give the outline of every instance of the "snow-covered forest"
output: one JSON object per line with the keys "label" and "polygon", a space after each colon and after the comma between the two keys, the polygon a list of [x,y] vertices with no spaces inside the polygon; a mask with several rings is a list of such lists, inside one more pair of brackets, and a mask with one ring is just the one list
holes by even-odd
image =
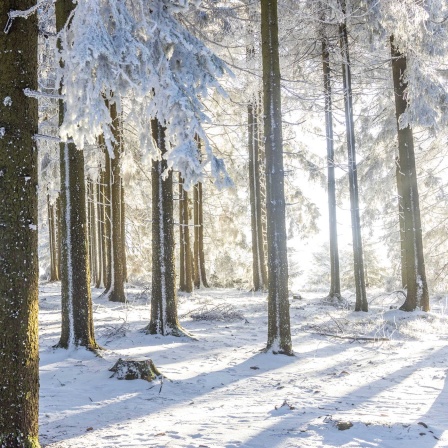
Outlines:
{"label": "snow-covered forest", "polygon": [[2,0],[0,4],[0,437],[0,448],[79,447],[448,447],[448,42],[448,5],[446,0]]}

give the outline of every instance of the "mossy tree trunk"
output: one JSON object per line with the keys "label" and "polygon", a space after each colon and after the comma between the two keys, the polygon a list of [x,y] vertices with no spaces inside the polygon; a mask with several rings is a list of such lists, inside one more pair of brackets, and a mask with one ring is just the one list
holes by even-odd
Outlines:
{"label": "mossy tree trunk", "polygon": [[277,0],[261,0],[261,25],[264,105],[265,117],[264,128],[266,163],[266,196],[268,265],[268,331],[267,350],[271,350],[276,353],[292,354],[288,292],[288,276],[287,243],[285,216],[283,152],[280,74],[279,56]]}
{"label": "mossy tree trunk", "polygon": [[180,260],[179,277],[179,290],[185,292],[191,293],[193,290],[193,264],[190,240],[189,219],[189,203],[188,192],[184,190],[183,183],[183,178],[179,172],[179,189],[178,187],[179,197],[178,203],[179,205],[179,247]]}
{"label": "mossy tree trunk", "polygon": [[24,89],[37,90],[37,77],[38,61],[37,57],[38,27],[36,14],[26,19],[17,18],[8,24],[10,28],[6,32],[9,11],[28,9],[36,5],[36,0],[1,0],[0,5],[0,46],[1,50],[0,91],[2,95],[0,105],[0,325],[0,446],[15,448],[38,448],[38,408],[39,390],[38,367],[38,243],[37,236],[38,216],[37,188],[38,184],[37,161],[37,148],[33,137],[38,131],[38,100],[24,96]]}
{"label": "mossy tree trunk", "polygon": [[[62,142],[60,146],[61,202],[61,243],[62,247],[61,282],[62,320],[61,336],[58,346],[64,348],[72,346],[82,346],[95,351],[98,347],[94,337],[89,263],[86,206],[86,192],[84,170],[84,159],[83,152],[78,150],[73,143]],[[71,0],[56,0],[56,27],[58,32],[64,27],[69,16],[75,5]],[[61,100],[59,106],[59,125],[63,122],[65,111],[65,103]]]}
{"label": "mossy tree trunk", "polygon": [[173,186],[171,169],[167,174],[163,175],[167,167],[167,161],[163,157],[166,152],[165,129],[156,118],[151,123],[152,136],[160,151],[161,158],[152,162],[151,180],[152,184],[152,272],[151,305],[151,319],[146,331],[151,334],[171,335],[178,336],[184,334],[178,322],[174,253],[175,248],[174,233],[173,204]]}
{"label": "mossy tree trunk", "polygon": [[[346,127],[348,156],[348,174],[350,197],[352,232],[353,251],[354,259],[354,275],[356,294],[355,311],[368,311],[368,305],[366,293],[362,240],[359,207],[359,198],[357,174],[356,151],[353,112],[351,70],[350,64],[348,35],[346,22],[345,20],[339,26],[339,32],[342,61],[343,83],[344,100]],[[340,3],[343,13],[346,14],[345,0],[341,0]]]}
{"label": "mossy tree trunk", "polygon": [[407,105],[405,95],[407,84],[403,78],[407,64],[406,58],[397,47],[392,36],[390,39],[391,49],[394,90],[398,136],[398,150],[399,154],[397,176],[397,186],[401,197],[402,215],[402,223],[404,227],[402,247],[402,264],[405,268],[406,286],[407,293],[405,302],[400,309],[407,311],[412,311],[418,308],[429,312],[429,295],[426,277],[423,248],[421,219],[420,215],[419,198],[415,160],[414,142],[412,129],[408,126],[404,128],[400,128],[399,118],[406,111]]}
{"label": "mossy tree trunk", "polygon": [[334,152],[333,127],[332,99],[331,82],[331,75],[328,43],[327,38],[323,36],[322,41],[323,82],[324,80],[325,112],[326,137],[327,149],[327,173],[329,222],[330,250],[330,287],[329,298],[340,298],[341,295],[338,243],[336,207],[336,194],[335,175]]}

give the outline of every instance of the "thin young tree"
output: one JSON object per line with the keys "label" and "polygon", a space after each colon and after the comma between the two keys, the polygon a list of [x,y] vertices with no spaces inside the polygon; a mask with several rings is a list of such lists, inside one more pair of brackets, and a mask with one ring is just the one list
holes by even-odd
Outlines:
{"label": "thin young tree", "polygon": [[[88,251],[86,204],[86,194],[83,151],[77,149],[74,143],[66,140],[60,143],[61,206],[61,245],[62,249],[61,276],[62,321],[61,336],[58,347],[64,348],[82,346],[95,351],[98,347],[94,337],[93,319]],[[67,21],[75,5],[71,0],[56,0],[56,28],[59,33],[67,26]],[[65,101],[59,100],[59,125],[63,124],[65,112]]]}
{"label": "thin young tree", "polygon": [[390,39],[395,103],[398,137],[398,148],[399,156],[397,162],[397,185],[398,193],[401,197],[400,201],[402,217],[400,224],[405,228],[400,237],[402,241],[401,252],[401,261],[406,283],[406,299],[401,309],[407,311],[412,311],[418,308],[429,312],[429,298],[424,259],[421,221],[415,160],[414,141],[412,129],[409,124],[405,127],[401,127],[399,122],[401,115],[405,113],[407,107],[406,94],[407,83],[404,77],[407,63],[405,55],[401,53],[392,36]]}
{"label": "thin young tree", "polygon": [[34,136],[38,131],[38,100],[25,96],[25,89],[37,90],[38,60],[37,56],[38,28],[37,18],[35,14],[25,18],[12,18],[11,12],[24,9],[35,13],[37,9],[36,0],[3,0],[0,4],[0,42],[1,54],[0,89],[2,100],[0,107],[0,273],[0,376],[1,380],[0,395],[0,446],[15,448],[38,448],[38,410],[39,390],[38,367],[38,242],[37,237],[38,213],[37,187],[38,183],[37,162],[37,149]]}
{"label": "thin young tree", "polygon": [[204,287],[208,288],[209,286],[207,280],[205,266],[204,239],[203,205],[203,186],[202,182],[198,182],[194,187],[194,196],[193,200],[194,206],[194,261],[194,286],[197,288]]}
{"label": "thin young tree", "polygon": [[327,37],[323,35],[322,40],[322,55],[323,73],[325,106],[325,121],[327,154],[327,181],[328,189],[327,193],[328,199],[329,221],[330,249],[330,285],[329,298],[341,298],[341,293],[339,263],[336,206],[336,193],[335,174],[334,151],[333,126],[332,98],[331,81],[331,74],[329,52],[329,43]]}
{"label": "thin young tree", "polygon": [[261,26],[264,106],[265,115],[264,128],[266,163],[266,207],[267,217],[268,271],[268,332],[267,349],[275,353],[280,353],[289,355],[293,354],[291,342],[288,283],[287,236],[286,234],[283,153],[280,74],[279,55],[277,0],[261,0]]}
{"label": "thin young tree", "polygon": [[50,262],[50,275],[49,282],[59,281],[59,262],[58,258],[57,229],[57,219],[55,207],[55,204],[51,202],[50,195],[47,195],[47,217],[49,232],[49,240]]}
{"label": "thin young tree", "polygon": [[359,198],[357,174],[356,152],[352,92],[351,72],[348,35],[346,19],[346,7],[345,0],[339,0],[340,6],[344,17],[343,21],[339,24],[339,35],[342,60],[343,86],[347,141],[348,157],[348,174],[350,197],[354,265],[354,275],[356,294],[355,311],[368,311],[368,304],[367,300],[364,273],[363,253],[359,207]]}
{"label": "thin young tree", "polygon": [[[248,149],[249,193],[251,213],[252,255],[252,265],[253,291],[260,291],[266,289],[267,285],[267,276],[263,236],[262,215],[262,201],[260,172],[262,168],[260,165],[259,136],[259,130],[260,106],[258,98],[260,92],[251,93],[247,108],[248,142]],[[257,60],[256,41],[255,37],[256,9],[254,2],[250,1],[247,6],[248,19],[246,29],[247,40],[246,47],[246,62],[249,70],[254,71]]]}
{"label": "thin young tree", "polygon": [[178,183],[178,191],[179,196],[178,200],[179,208],[179,261],[180,265],[179,270],[179,290],[185,292],[191,293],[193,290],[193,264],[190,240],[189,221],[189,203],[188,192],[184,189],[183,180],[181,175],[179,172]]}

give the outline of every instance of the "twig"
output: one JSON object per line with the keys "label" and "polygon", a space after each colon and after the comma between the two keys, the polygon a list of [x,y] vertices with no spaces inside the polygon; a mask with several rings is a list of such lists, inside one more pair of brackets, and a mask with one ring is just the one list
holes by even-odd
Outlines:
{"label": "twig", "polygon": [[367,337],[347,336],[342,336],[334,334],[328,333],[314,333],[323,336],[333,337],[341,339],[359,340],[364,341],[390,341],[390,339],[385,337]]}

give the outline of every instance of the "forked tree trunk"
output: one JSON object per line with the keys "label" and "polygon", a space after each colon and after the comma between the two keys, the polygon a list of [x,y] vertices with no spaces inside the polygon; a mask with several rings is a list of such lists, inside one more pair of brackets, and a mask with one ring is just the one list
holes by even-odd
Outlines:
{"label": "forked tree trunk", "polygon": [[152,276],[151,299],[151,318],[146,332],[153,334],[181,336],[185,334],[178,323],[174,252],[175,245],[174,238],[172,174],[171,169],[166,175],[162,175],[167,168],[167,161],[162,157],[166,152],[165,129],[156,118],[151,123],[152,136],[161,152],[161,159],[152,161],[152,245]]}
{"label": "forked tree trunk", "polygon": [[325,108],[326,139],[327,147],[327,173],[329,222],[330,250],[330,287],[329,298],[341,298],[338,242],[337,227],[336,204],[336,194],[335,175],[334,152],[333,127],[332,101],[331,80],[331,74],[327,39],[323,37],[322,42],[323,78],[324,82]]}
{"label": "forked tree trunk", "polygon": [[[93,325],[88,252],[86,205],[86,195],[84,171],[84,159],[83,152],[78,150],[73,143],[61,142],[60,148],[61,198],[61,228],[62,260],[61,283],[62,319],[61,337],[58,346],[64,348],[68,348],[72,346],[82,346],[94,350],[98,348],[94,336]],[[58,33],[63,27],[75,5],[69,0],[56,0],[56,26]],[[59,125],[64,121],[65,105],[61,99],[59,106]]]}
{"label": "forked tree trunk", "polygon": [[179,290],[185,292],[191,293],[193,290],[193,264],[190,240],[189,221],[189,211],[188,192],[184,190],[183,183],[183,178],[179,172],[179,202],[178,200],[179,208],[179,252],[180,256],[179,283]]}
{"label": "forked tree trunk", "polygon": [[38,131],[38,100],[24,96],[24,88],[38,90],[37,78],[38,62],[37,54],[38,38],[38,26],[36,14],[26,18],[17,18],[9,23],[8,12],[27,9],[36,6],[36,0],[1,0],[0,5],[0,43],[1,55],[0,90],[2,94],[0,108],[0,312],[0,446],[15,448],[38,448],[38,407],[39,391],[38,362],[38,239],[37,235],[38,213],[37,189],[38,185],[37,148],[33,137]]}
{"label": "forked tree trunk", "polygon": [[203,287],[207,288],[209,287],[206,276],[205,263],[204,247],[203,202],[202,182],[199,182],[194,188],[194,242],[194,286],[197,288]]}
{"label": "forked tree trunk", "polygon": [[402,252],[404,252],[404,260],[402,256],[402,263],[405,267],[407,293],[405,302],[400,309],[407,311],[412,311],[418,308],[429,312],[429,295],[426,277],[423,248],[421,219],[420,215],[419,198],[415,160],[414,143],[412,129],[408,126],[400,129],[399,118],[406,111],[407,105],[405,95],[407,84],[403,78],[406,68],[406,58],[395,45],[393,35],[390,40],[391,48],[393,78],[398,136],[399,168],[397,179],[397,188],[401,190],[404,230]]}
{"label": "forked tree trunk", "polygon": [[[345,20],[339,27],[342,62],[344,99],[347,138],[348,160],[348,173],[350,197],[351,215],[354,264],[354,276],[356,291],[355,311],[368,311],[368,304],[367,300],[364,273],[363,252],[359,208],[359,200],[357,174],[356,152],[353,113],[350,60],[347,28]],[[345,0],[341,0],[342,12],[346,14]]]}
{"label": "forked tree trunk", "polygon": [[277,4],[277,0],[261,0],[261,24],[264,104],[265,118],[264,127],[266,162],[266,203],[267,225],[268,263],[268,331],[267,350],[289,355],[293,353],[291,340],[288,292],[288,272],[284,184],[282,127],[279,52]]}
{"label": "forked tree trunk", "polygon": [[110,208],[111,216],[111,281],[110,287],[107,294],[110,301],[119,302],[126,302],[126,298],[124,290],[125,276],[125,268],[124,239],[122,223],[122,191],[121,166],[122,144],[122,135],[120,119],[117,114],[116,103],[113,103],[109,106],[111,115],[115,141],[113,144],[114,158],[110,159],[111,169],[111,182],[110,186],[111,200],[111,204]]}

